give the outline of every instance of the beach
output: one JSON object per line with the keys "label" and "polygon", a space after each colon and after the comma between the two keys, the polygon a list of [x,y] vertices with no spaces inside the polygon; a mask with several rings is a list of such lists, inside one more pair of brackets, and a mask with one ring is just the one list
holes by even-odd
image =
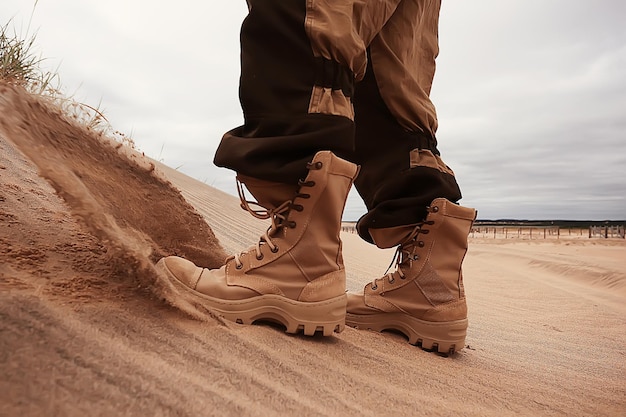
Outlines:
{"label": "beach", "polygon": [[[239,209],[239,200],[129,149],[124,148],[64,118],[47,105],[16,88],[0,84],[0,416],[273,416],[376,416],[421,415],[505,416],[510,415],[621,416],[626,413],[626,242],[622,239],[593,239],[562,235],[557,239],[495,239],[478,235],[470,238],[463,271],[470,321],[465,348],[447,358],[408,344],[402,335],[349,329],[330,337],[289,335],[281,327],[269,324],[243,325],[227,322],[198,306],[175,302],[174,295],[160,280],[153,264],[163,255],[178,254],[206,267],[217,267],[227,255],[251,246],[268,225]],[[356,234],[343,232],[348,291],[360,291],[366,283],[385,274],[395,250],[381,250],[362,241]]]}

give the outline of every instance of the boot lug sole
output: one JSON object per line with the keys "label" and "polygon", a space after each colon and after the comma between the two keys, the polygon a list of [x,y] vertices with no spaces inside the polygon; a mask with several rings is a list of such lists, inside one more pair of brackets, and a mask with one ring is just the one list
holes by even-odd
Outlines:
{"label": "boot lug sole", "polygon": [[[345,320],[347,301],[347,297],[345,293],[331,299],[314,302],[304,302],[293,300],[283,296],[274,294],[267,294],[243,300],[228,300],[216,298],[196,291],[188,287],[173,276],[160,260],[157,267],[167,279],[167,282],[173,286],[175,293],[170,301],[175,306],[180,307],[181,301],[185,301],[185,311],[196,317],[206,319],[207,314],[203,310],[208,310],[214,314],[220,316],[229,321],[241,324],[252,324],[259,321],[265,321],[276,322],[284,326],[286,333],[294,334],[301,333],[307,336],[312,336],[319,332],[324,336],[330,336],[334,333],[341,333],[345,328]],[[197,311],[189,311],[191,307]]]}
{"label": "boot lug sole", "polygon": [[387,330],[392,330],[400,332],[408,338],[409,344],[418,346],[425,350],[446,354],[452,354],[464,348],[468,323],[467,319],[444,322],[432,322],[421,320],[406,314],[396,313],[387,313],[367,315],[358,315],[346,313],[346,325],[354,328],[379,332]]}

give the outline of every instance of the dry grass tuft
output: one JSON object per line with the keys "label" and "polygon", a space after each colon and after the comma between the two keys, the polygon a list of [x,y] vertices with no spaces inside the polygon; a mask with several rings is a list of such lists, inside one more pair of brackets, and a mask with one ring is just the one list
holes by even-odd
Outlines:
{"label": "dry grass tuft", "polygon": [[[47,99],[60,109],[66,116],[88,129],[119,142],[130,147],[136,148],[132,138],[113,128],[103,113],[99,105],[95,107],[78,101],[71,97],[66,97],[62,91],[59,73],[44,70],[41,65],[44,59],[34,53],[36,33],[30,34],[30,21],[25,35],[18,34],[11,19],[4,25],[0,27],[0,82],[20,86],[32,94],[41,96]],[[34,13],[38,1],[35,1],[31,18]]]}

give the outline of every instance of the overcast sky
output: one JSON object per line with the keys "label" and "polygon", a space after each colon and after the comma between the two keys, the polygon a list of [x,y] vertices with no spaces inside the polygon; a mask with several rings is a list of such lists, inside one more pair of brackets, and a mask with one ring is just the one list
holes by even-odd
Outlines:
{"label": "overcast sky", "polygon": [[[626,219],[626,0],[443,0],[440,22],[440,54],[432,94],[439,116],[438,140],[444,161],[455,170],[464,195],[461,204],[478,208],[480,219],[512,218],[523,219]],[[191,176],[230,193],[235,193],[233,173],[212,166],[213,154],[224,132],[243,123],[238,98],[239,54],[239,28],[247,10],[244,0],[159,2],[144,0],[39,0],[29,30],[36,33],[36,52],[45,58],[44,67],[58,72],[66,94],[93,106],[100,105],[113,127],[132,137],[139,150]],[[12,20],[17,32],[25,34],[35,0],[1,0],[0,5],[0,25]],[[365,211],[359,197],[352,194],[346,212],[346,219],[355,220]]]}

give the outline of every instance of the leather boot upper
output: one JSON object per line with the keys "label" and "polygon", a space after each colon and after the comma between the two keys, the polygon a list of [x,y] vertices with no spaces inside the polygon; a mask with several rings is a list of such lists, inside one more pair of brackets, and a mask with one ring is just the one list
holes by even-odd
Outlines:
{"label": "leather boot upper", "polygon": [[429,321],[446,321],[467,318],[467,311],[463,286],[461,265],[467,250],[467,237],[476,214],[474,209],[461,207],[445,199],[441,198],[433,201],[428,209],[428,214],[425,221],[415,225],[375,230],[372,237],[380,247],[394,247],[394,242],[399,245],[397,253],[397,269],[365,286],[363,295],[348,294],[348,313],[364,315],[386,313],[405,313],[417,318]]}
{"label": "leather boot upper", "polygon": [[[341,251],[340,229],[343,210],[349,189],[358,171],[358,166],[337,157],[329,151],[317,153],[308,167],[308,176],[295,187],[287,186],[277,189],[259,180],[251,181],[248,176],[241,179],[267,210],[265,216],[271,219],[271,226],[258,243],[241,253],[227,258],[225,265],[215,270],[203,269],[181,258],[171,257],[165,259],[166,266],[177,279],[196,291],[218,298],[231,300],[244,299],[263,294],[276,294],[298,301],[319,301],[345,294],[345,273]],[[293,197],[280,203],[280,199],[291,193]],[[256,210],[256,216],[260,217],[260,212]]]}

